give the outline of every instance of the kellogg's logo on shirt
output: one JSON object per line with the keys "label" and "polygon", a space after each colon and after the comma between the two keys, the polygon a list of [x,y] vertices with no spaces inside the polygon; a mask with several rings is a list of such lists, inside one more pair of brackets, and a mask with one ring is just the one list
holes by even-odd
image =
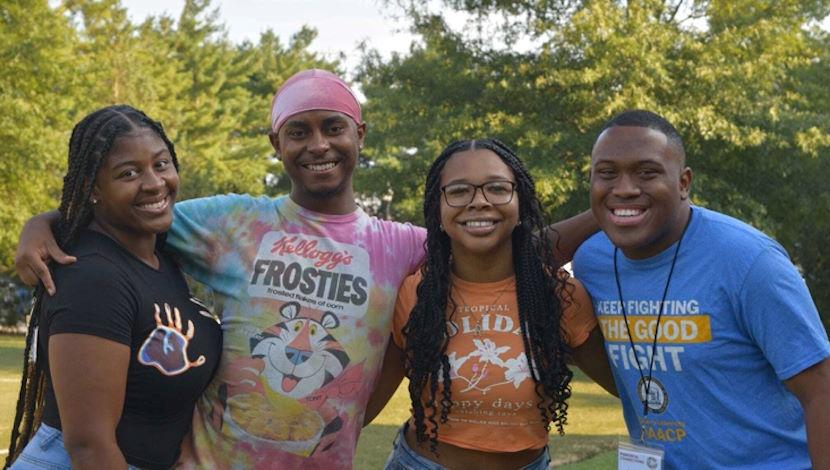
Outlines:
{"label": "kellogg's logo on shirt", "polygon": [[299,236],[284,236],[274,243],[270,252],[281,255],[294,254],[312,260],[316,260],[314,266],[318,268],[323,266],[327,269],[334,269],[341,264],[347,265],[351,264],[353,258],[347,250],[339,251],[326,250],[318,249],[318,240],[301,240],[297,242]]}
{"label": "kellogg's logo on shirt", "polygon": [[335,241],[331,239],[301,234],[287,234],[283,232],[270,232],[263,237],[253,264],[248,289],[249,296],[290,302],[294,301],[306,307],[359,317],[364,316],[368,308],[368,297],[372,281],[368,252],[362,247]]}

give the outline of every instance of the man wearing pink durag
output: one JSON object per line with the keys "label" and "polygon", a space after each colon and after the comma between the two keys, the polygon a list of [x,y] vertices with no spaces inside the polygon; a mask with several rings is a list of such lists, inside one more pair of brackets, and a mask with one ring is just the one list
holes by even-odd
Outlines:
{"label": "man wearing pink durag", "polygon": [[[185,271],[214,291],[223,327],[224,343],[221,362],[213,380],[198,403],[191,438],[183,450],[182,468],[229,469],[262,468],[351,468],[367,402],[378,373],[389,338],[391,318],[398,286],[422,262],[424,229],[370,217],[356,205],[351,181],[366,130],[358,101],[345,82],[330,72],[308,69],[289,78],[277,92],[272,103],[270,140],[291,181],[291,195],[274,198],[232,194],[177,202],[166,246],[178,256]],[[18,250],[27,268],[20,277],[34,283],[33,272],[48,273],[39,253],[47,253],[48,216],[37,216],[45,222],[29,224]],[[50,254],[60,261],[67,255],[52,248]],[[41,274],[47,289],[52,283],[48,274]]]}
{"label": "man wearing pink durag", "polygon": [[216,292],[224,334],[223,357],[215,377],[197,406],[186,468],[351,468],[367,402],[389,338],[391,314],[400,281],[417,267],[423,256],[424,230],[367,216],[356,204],[351,181],[365,132],[360,106],[351,90],[338,76],[322,70],[306,70],[285,81],[272,102],[270,140],[291,181],[291,195],[276,198],[229,195],[190,200],[177,204],[174,224],[166,242],[182,261],[183,269]]}

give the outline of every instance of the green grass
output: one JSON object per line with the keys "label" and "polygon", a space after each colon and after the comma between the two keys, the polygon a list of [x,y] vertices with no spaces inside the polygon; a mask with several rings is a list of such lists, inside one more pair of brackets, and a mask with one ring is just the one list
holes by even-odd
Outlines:
{"label": "green grass", "polygon": [[19,390],[24,342],[24,336],[0,336],[0,462],[4,461],[9,442],[12,423]]}
{"label": "green grass", "polygon": [[[573,383],[573,395],[570,402],[568,423],[565,436],[551,434],[550,447],[554,467],[570,470],[599,470],[616,468],[616,454],[614,450],[619,436],[627,434],[617,400],[577,371]],[[401,386],[388,405],[372,424],[363,430],[354,463],[356,469],[381,469],[391,448],[392,441],[399,427],[409,416],[409,407],[405,387]],[[24,341],[23,337],[11,336],[0,336],[0,461],[4,460],[17,398]]]}

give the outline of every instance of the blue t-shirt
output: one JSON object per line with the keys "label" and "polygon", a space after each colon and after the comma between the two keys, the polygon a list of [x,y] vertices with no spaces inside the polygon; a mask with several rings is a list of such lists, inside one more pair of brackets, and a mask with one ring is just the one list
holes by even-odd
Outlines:
{"label": "blue t-shirt", "polygon": [[[692,219],[683,239],[663,308],[653,365],[653,380],[649,390],[649,413],[645,419],[641,396],[645,396],[637,361],[647,377],[657,316],[676,245],[653,257],[641,260],[629,260],[619,250],[617,260],[624,305],[619,298],[613,266],[614,246],[602,231],[581,245],[573,262],[574,272],[589,291],[604,337],[630,436],[636,441],[640,436],[642,423],[646,443],[666,450],[666,468],[746,468],[793,469],[810,468],[803,411],[798,399],[781,382],[830,356],[830,345],[807,287],[784,250],[777,242],[741,221],[709,210],[694,206]],[[634,345],[633,352],[623,314],[624,307]]]}

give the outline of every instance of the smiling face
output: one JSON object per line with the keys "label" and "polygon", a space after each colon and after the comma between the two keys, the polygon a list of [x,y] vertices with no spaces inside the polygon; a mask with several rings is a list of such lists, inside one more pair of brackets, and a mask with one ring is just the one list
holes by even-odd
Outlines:
{"label": "smiling face", "polygon": [[151,129],[141,128],[133,132],[118,137],[99,168],[92,193],[93,200],[98,202],[94,205],[94,221],[125,246],[129,246],[137,240],[152,238],[157,234],[168,230],[172,222],[172,210],[175,200],[179,181],[172,157],[164,141]]}
{"label": "smiling face", "polygon": [[296,114],[287,119],[276,134],[270,134],[272,144],[277,152],[292,183],[291,198],[302,207],[319,212],[337,214],[352,212],[355,206],[352,184],[352,176],[357,163],[359,151],[362,146],[365,130],[365,124],[357,125],[354,120],[339,112],[324,110],[315,110]]}
{"label": "smiling face", "polygon": [[[519,199],[517,194],[513,194],[510,202],[506,204],[494,205],[485,198],[482,188],[476,188],[471,202],[461,207],[453,207],[448,204],[446,194],[441,195],[440,217],[443,228],[450,240],[454,263],[463,263],[465,258],[471,257],[476,258],[488,257],[494,264],[502,261],[512,263],[511,239],[513,230],[519,222]],[[486,149],[476,149],[456,153],[448,159],[441,173],[441,187],[448,191],[452,191],[452,184],[465,183],[477,186],[487,183],[502,182],[505,184],[492,186],[497,192],[510,187],[510,183],[515,183],[515,177],[511,169],[493,151]]]}
{"label": "smiling face", "polygon": [[651,128],[627,126],[613,126],[604,131],[597,140],[592,153],[590,200],[593,213],[600,226],[610,239],[628,258],[641,259],[658,254],[680,238],[689,216],[690,203],[688,198],[692,177],[691,169],[684,167],[683,158],[676,146],[672,145],[664,134]]}

